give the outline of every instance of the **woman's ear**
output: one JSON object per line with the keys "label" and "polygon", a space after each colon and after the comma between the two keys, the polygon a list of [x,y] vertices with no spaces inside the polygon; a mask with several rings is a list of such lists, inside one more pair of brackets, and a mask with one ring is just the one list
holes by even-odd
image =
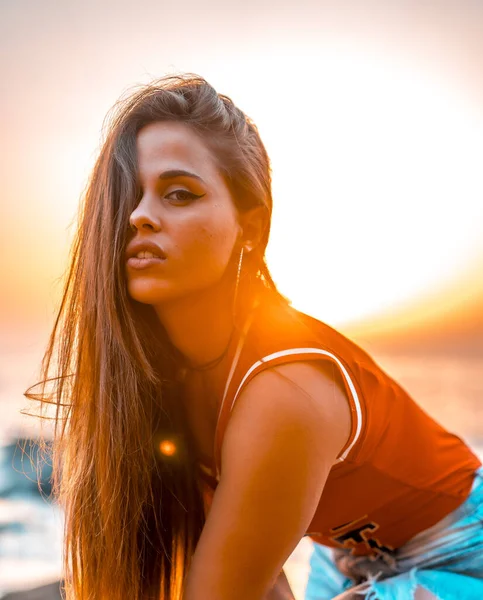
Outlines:
{"label": "woman's ear", "polygon": [[257,206],[239,214],[239,222],[242,230],[240,242],[246,252],[250,252],[258,246],[262,240],[267,226],[267,210],[265,206]]}

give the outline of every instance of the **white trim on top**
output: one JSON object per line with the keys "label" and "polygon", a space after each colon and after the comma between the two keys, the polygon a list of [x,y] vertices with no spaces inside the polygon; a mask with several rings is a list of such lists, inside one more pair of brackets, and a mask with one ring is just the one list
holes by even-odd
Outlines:
{"label": "white trim on top", "polygon": [[273,361],[282,356],[289,356],[301,354],[313,354],[325,356],[332,358],[338,365],[347,383],[352,395],[356,412],[357,420],[356,431],[353,439],[342,455],[338,458],[338,462],[345,460],[349,453],[356,443],[360,435],[362,428],[362,412],[359,398],[354,385],[346,369],[336,355],[317,348],[292,348],[285,350],[279,351],[266,356],[251,366],[243,378],[233,398],[232,404],[230,408],[230,412],[244,384],[251,374],[261,365]]}
{"label": "white trim on top", "polygon": [[217,462],[217,439],[221,416],[230,385],[238,363],[243,347],[245,340],[254,318],[254,311],[258,306],[259,302],[257,298],[245,322],[238,342],[225,385],[222,401],[218,410],[217,419],[215,428],[214,455],[214,472],[218,480],[220,476],[220,473]]}
{"label": "white trim on top", "polygon": [[253,312],[247,320],[240,336],[235,353],[233,358],[228,376],[226,381],[223,395],[222,400],[218,413],[217,425],[223,409],[224,403],[226,399],[228,391],[240,357],[245,339],[252,322],[253,318]]}

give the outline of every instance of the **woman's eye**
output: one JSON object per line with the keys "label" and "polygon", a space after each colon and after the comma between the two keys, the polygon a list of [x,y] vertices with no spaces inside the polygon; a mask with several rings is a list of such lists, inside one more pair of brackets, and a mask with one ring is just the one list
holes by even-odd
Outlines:
{"label": "woman's eye", "polygon": [[[199,195],[195,194],[183,189],[179,189],[169,193],[165,197],[169,199],[173,199],[179,202],[188,202],[201,197],[205,194]],[[176,195],[178,197],[172,197]]]}

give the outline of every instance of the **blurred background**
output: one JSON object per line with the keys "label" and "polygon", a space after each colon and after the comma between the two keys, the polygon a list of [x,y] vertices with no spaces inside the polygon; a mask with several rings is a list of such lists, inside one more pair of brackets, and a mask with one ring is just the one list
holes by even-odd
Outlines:
{"label": "blurred background", "polygon": [[[483,3],[475,0],[399,1],[248,0],[222,3],[216,0],[154,1],[0,0],[1,79],[0,112],[1,147],[0,334],[0,595],[45,584],[60,577],[62,514],[48,499],[49,466],[44,464],[42,496],[36,482],[38,422],[19,413],[30,408],[22,392],[38,380],[39,369],[58,304],[76,220],[78,201],[99,148],[103,119],[117,98],[135,85],[166,74],[188,71],[202,75],[221,92],[230,96],[257,124],[272,161],[275,206],[268,260],[276,282],[296,307],[336,327],[364,347],[434,418],[465,439],[482,455],[483,435]],[[305,538],[287,562],[286,571],[298,599],[302,597],[311,545]]]}

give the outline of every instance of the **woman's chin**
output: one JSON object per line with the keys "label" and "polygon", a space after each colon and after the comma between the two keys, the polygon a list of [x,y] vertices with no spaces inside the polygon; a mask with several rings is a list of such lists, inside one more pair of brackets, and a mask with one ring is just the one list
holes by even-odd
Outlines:
{"label": "woman's chin", "polygon": [[220,287],[221,280],[214,282],[208,281],[204,281],[200,283],[188,285],[177,285],[169,284],[165,281],[156,281],[145,279],[134,279],[128,280],[127,289],[128,295],[134,300],[141,303],[156,306],[166,305],[176,301],[182,301],[189,298],[195,299],[197,297],[203,296],[207,293],[211,296],[217,296],[226,293]]}
{"label": "woman's chin", "polygon": [[140,303],[151,305],[157,305],[169,301],[173,296],[173,292],[172,290],[153,288],[152,284],[148,286],[143,284],[143,282],[130,282],[127,287],[128,295],[134,300]]}

